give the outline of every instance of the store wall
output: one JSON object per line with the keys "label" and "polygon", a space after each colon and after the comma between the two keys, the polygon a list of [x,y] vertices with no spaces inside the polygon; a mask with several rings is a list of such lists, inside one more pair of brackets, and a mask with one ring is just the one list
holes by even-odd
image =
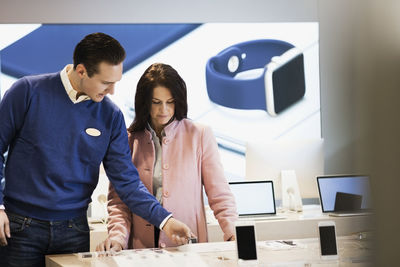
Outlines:
{"label": "store wall", "polygon": [[254,0],[250,2],[233,0],[219,1],[177,1],[114,1],[111,8],[109,1],[95,1],[96,5],[87,1],[27,1],[3,0],[0,6],[0,23],[87,22],[195,22],[210,21],[214,22],[249,21],[320,21],[321,113],[322,133],[326,146],[325,169],[327,173],[356,172],[367,172],[373,174],[373,192],[376,210],[377,242],[377,266],[389,266],[397,260],[396,248],[400,233],[397,219],[400,164],[399,145],[400,139],[398,103],[400,98],[399,82],[400,22],[396,11],[400,10],[400,2],[395,0],[374,1],[370,0],[338,0],[334,1],[314,0],[292,1]]}

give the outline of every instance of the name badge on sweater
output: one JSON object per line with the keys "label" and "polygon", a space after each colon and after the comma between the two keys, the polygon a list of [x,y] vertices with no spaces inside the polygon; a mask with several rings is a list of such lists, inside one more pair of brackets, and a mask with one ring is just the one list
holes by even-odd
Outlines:
{"label": "name badge on sweater", "polygon": [[87,128],[85,131],[88,135],[96,137],[101,135],[101,133],[98,129],[92,128]]}

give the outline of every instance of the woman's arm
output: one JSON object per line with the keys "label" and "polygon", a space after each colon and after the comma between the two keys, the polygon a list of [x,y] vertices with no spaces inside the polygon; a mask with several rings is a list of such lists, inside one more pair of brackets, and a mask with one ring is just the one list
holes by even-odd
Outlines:
{"label": "woman's arm", "polygon": [[207,194],[210,207],[213,211],[215,216],[218,221],[221,228],[224,233],[224,240],[234,240],[235,236],[235,222],[237,219],[237,213],[235,200],[233,195],[230,190],[229,185],[224,175],[224,171],[222,165],[219,154],[216,140],[210,128],[206,126],[203,130],[202,139],[202,153],[201,164],[202,180]]}
{"label": "woman's arm", "polygon": [[128,243],[130,236],[131,227],[132,221],[132,214],[130,210],[121,200],[111,184],[109,186],[108,200],[108,204],[107,208],[109,216],[108,219],[108,239],[116,241],[121,244],[122,248],[125,249],[128,247]]}

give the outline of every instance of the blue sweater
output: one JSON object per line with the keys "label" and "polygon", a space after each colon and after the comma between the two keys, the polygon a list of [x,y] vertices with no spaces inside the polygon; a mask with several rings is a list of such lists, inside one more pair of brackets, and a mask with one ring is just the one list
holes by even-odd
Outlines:
{"label": "blue sweater", "polygon": [[[62,220],[85,215],[91,195],[97,184],[99,175],[99,167],[102,161],[107,175],[120,197],[133,212],[155,225],[159,226],[163,219],[169,214],[147,190],[138,177],[138,173],[131,160],[126,128],[121,110],[106,96],[102,102],[86,101],[75,104],[70,100],[62,83],[59,73],[25,77],[17,81],[5,94],[0,105],[0,179],[2,178],[3,154],[9,148],[5,172],[6,185],[4,191],[0,193],[0,204],[4,203],[6,210],[34,218],[46,220]],[[100,136],[89,135],[86,130],[93,127],[101,132]]]}

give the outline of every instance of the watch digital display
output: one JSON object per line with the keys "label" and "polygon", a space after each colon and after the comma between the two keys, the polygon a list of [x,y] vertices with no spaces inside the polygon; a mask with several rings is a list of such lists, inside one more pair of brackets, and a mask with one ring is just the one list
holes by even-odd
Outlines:
{"label": "watch digital display", "polygon": [[274,71],[272,75],[273,91],[274,105],[275,109],[275,113],[279,113],[299,100],[304,96],[305,92],[304,60],[303,54],[300,54],[294,58]]}

